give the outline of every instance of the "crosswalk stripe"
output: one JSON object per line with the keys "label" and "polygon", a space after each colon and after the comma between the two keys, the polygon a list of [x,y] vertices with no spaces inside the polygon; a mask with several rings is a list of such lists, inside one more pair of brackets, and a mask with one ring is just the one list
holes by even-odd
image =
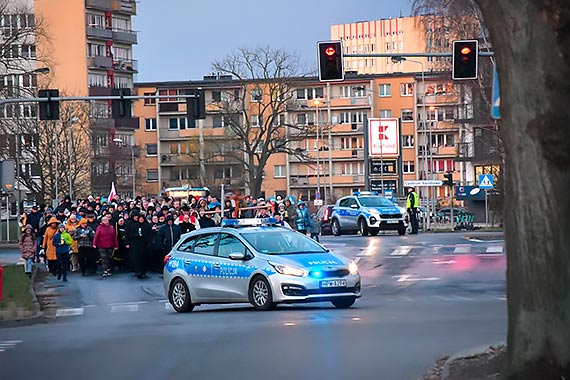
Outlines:
{"label": "crosswalk stripe", "polygon": [[128,304],[124,305],[119,305],[111,306],[111,311],[112,313],[117,312],[137,312],[139,309],[139,305],[137,304]]}
{"label": "crosswalk stripe", "polygon": [[504,246],[502,245],[495,245],[493,246],[489,246],[486,248],[486,252],[489,253],[502,253],[504,248]]}
{"label": "crosswalk stripe", "polygon": [[404,256],[408,255],[411,250],[412,247],[404,246],[402,246],[395,249],[394,250],[390,255],[393,256]]}
{"label": "crosswalk stripe", "polygon": [[456,245],[455,246],[454,252],[455,254],[464,253],[470,253],[471,251],[472,245],[470,244],[458,244]]}
{"label": "crosswalk stripe", "polygon": [[80,308],[58,309],[56,312],[56,317],[61,317],[74,316],[83,315],[84,313],[84,308],[82,307]]}

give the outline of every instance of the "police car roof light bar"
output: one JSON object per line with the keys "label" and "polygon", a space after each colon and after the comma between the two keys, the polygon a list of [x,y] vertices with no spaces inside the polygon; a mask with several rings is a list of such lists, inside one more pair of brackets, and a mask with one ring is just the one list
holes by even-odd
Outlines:
{"label": "police car roof light bar", "polygon": [[272,218],[255,218],[233,219],[226,219],[222,220],[221,227],[251,227],[260,226],[275,225],[278,223],[276,218],[270,217]]}

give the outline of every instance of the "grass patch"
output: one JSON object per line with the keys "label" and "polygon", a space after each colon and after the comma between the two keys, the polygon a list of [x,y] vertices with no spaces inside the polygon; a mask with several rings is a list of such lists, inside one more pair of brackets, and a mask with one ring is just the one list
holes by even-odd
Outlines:
{"label": "grass patch", "polygon": [[2,282],[3,280],[3,297],[0,303],[0,320],[7,320],[25,318],[35,313],[33,300],[29,290],[31,281],[25,273],[21,265],[8,265],[4,267]]}

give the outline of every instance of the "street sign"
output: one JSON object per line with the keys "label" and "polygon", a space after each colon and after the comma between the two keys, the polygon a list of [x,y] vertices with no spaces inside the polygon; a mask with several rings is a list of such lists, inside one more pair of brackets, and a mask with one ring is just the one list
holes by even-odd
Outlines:
{"label": "street sign", "polygon": [[385,190],[384,193],[385,198],[392,199],[393,199],[393,194],[394,194],[393,190]]}
{"label": "street sign", "polygon": [[312,202],[314,202],[314,206],[322,206],[323,204],[323,200],[321,199],[316,199]]}
{"label": "street sign", "polygon": [[493,189],[494,187],[494,178],[492,174],[483,174],[479,176],[479,178],[478,185],[480,189]]}
{"label": "street sign", "polygon": [[407,187],[421,187],[438,186],[442,186],[444,181],[440,180],[410,180],[408,181],[404,181],[404,186]]}
{"label": "street sign", "polygon": [[399,156],[399,119],[395,118],[370,118],[368,127],[369,129],[369,150],[370,156],[379,156],[383,157],[388,156]]}
{"label": "street sign", "polygon": [[499,109],[500,105],[500,94],[499,79],[497,70],[494,64],[493,71],[493,78],[492,97],[491,114],[492,118],[497,119],[501,118]]}
{"label": "street sign", "polygon": [[[384,160],[383,162],[374,160],[375,161],[370,161],[371,167],[371,174],[382,174],[380,173],[388,174],[392,174],[396,173],[396,161],[394,160]],[[383,169],[382,171],[382,167],[383,165]]]}

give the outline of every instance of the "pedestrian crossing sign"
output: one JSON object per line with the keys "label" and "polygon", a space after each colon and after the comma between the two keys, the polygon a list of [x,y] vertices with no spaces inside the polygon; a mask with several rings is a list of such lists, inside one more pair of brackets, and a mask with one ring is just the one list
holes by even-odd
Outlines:
{"label": "pedestrian crossing sign", "polygon": [[494,180],[493,175],[489,174],[483,174],[479,176],[478,187],[481,189],[493,189],[494,187]]}

